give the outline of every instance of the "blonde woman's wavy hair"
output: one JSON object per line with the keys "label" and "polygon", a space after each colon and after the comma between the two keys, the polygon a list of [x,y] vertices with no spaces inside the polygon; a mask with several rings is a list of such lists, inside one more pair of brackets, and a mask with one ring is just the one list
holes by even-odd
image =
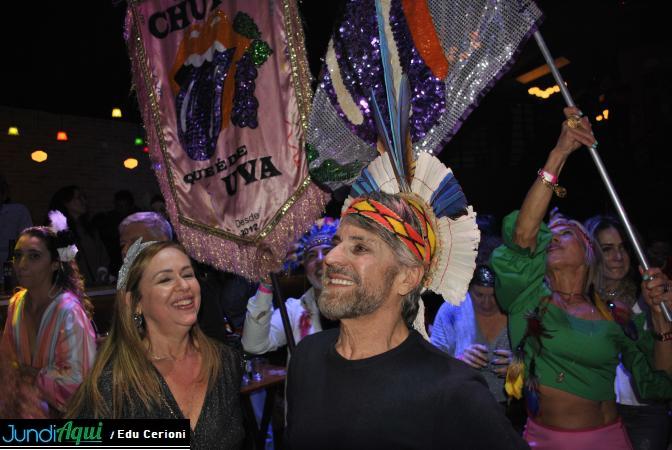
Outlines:
{"label": "blonde woman's wavy hair", "polygon": [[[93,418],[120,418],[124,407],[143,407],[150,410],[160,408],[163,397],[159,377],[151,362],[147,357],[146,345],[143,341],[148,339],[146,330],[135,325],[133,315],[141,299],[140,282],[147,266],[156,254],[167,248],[174,248],[186,254],[184,248],[179,244],[169,241],[153,243],[141,251],[130,267],[126,288],[117,292],[110,334],[102,345],[90,374],[74,396],[65,417],[77,417],[82,410],[93,410]],[[220,351],[217,344],[206,336],[195,323],[189,332],[194,346],[201,354],[202,364],[199,376],[202,381],[208,380],[208,386],[213,386],[216,379],[222,369]],[[99,387],[99,381],[103,372],[108,366],[112,370],[112,401],[111,406],[104,400]],[[130,293],[130,302],[126,297]]]}

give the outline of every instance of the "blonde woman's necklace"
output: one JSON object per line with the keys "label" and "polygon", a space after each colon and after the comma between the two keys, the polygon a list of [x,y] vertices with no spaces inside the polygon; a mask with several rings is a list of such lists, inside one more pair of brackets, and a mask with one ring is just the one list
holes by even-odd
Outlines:
{"label": "blonde woman's necklace", "polygon": [[[590,312],[593,313],[595,312],[595,307],[593,303],[588,299],[584,293],[571,293],[554,290],[552,291],[558,295],[565,310],[565,311],[569,311],[570,306],[577,305],[588,305],[590,308]],[[579,302],[571,302],[572,298],[576,298],[574,297],[578,297],[582,300]]]}
{"label": "blonde woman's necklace", "polygon": [[192,345],[188,344],[187,348],[181,358],[175,357],[169,354],[162,356],[155,355],[150,346],[148,349],[149,358],[153,361],[163,361],[168,360],[177,362],[181,362],[186,360],[192,353]]}

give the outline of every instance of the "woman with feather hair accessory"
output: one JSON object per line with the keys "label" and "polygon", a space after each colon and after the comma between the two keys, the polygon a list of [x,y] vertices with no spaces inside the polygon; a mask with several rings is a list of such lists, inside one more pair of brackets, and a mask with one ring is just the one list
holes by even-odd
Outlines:
{"label": "woman with feather hair accessory", "polygon": [[[614,392],[614,380],[619,360],[632,371],[639,393],[646,398],[670,398],[672,394],[672,346],[663,340],[671,338],[670,326],[664,319],[659,304],[671,298],[660,275],[642,291],[652,310],[653,330],[642,330],[643,316],[630,317],[629,307],[596,295],[594,284],[598,266],[593,240],[581,224],[553,211],[548,226],[542,222],[553,194],[563,198],[567,191],[559,186],[557,178],[570,155],[580,147],[597,145],[588,120],[575,108],[564,108],[565,117],[559,138],[529,191],[520,210],[508,215],[503,222],[504,244],[493,252],[491,263],[496,275],[496,294],[501,307],[507,312],[514,357],[508,371],[505,386],[509,395],[519,398],[524,395],[527,404],[528,418],[524,436],[533,448],[561,450],[632,449],[617,411]],[[659,269],[650,269],[647,274],[658,273]],[[654,336],[661,341],[654,344]]]}
{"label": "woman with feather hair accessory", "polygon": [[1,346],[3,352],[9,352],[24,380],[28,378],[37,386],[50,416],[57,417],[63,412],[70,398],[86,376],[94,361],[96,349],[96,336],[92,321],[93,306],[84,291],[83,281],[75,261],[77,250],[63,215],[57,211],[50,211],[49,216],[52,227],[33,227],[25,229],[20,235],[14,250],[14,267],[20,288],[10,300]]}

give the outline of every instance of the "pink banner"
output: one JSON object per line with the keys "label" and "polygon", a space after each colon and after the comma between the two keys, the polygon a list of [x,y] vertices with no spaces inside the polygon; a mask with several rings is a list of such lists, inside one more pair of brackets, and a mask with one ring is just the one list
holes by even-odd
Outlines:
{"label": "pink banner", "polygon": [[[289,244],[319,216],[325,204],[325,194],[310,182],[304,148],[304,133],[310,100],[310,86],[301,28],[294,1],[243,0],[235,1],[207,0],[150,0],[130,2],[127,20],[127,35],[137,93],[147,131],[154,168],[168,206],[168,211],[179,238],[193,257],[223,270],[233,271],[252,278],[279,266]],[[262,242],[273,251],[259,258],[257,248]]]}

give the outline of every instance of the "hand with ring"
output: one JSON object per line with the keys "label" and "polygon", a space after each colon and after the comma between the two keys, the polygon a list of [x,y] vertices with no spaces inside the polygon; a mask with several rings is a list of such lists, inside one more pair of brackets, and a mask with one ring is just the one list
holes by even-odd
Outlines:
{"label": "hand with ring", "polygon": [[567,126],[570,128],[575,129],[580,128],[581,124],[581,116],[572,114],[574,115],[570,115],[567,119]]}
{"label": "hand with ring", "polygon": [[574,107],[568,107],[563,110],[566,119],[563,123],[562,129],[556,145],[555,150],[565,155],[569,155],[574,151],[582,146],[592,147],[597,144],[593,135],[591,125],[587,117],[583,116],[578,108]]}

